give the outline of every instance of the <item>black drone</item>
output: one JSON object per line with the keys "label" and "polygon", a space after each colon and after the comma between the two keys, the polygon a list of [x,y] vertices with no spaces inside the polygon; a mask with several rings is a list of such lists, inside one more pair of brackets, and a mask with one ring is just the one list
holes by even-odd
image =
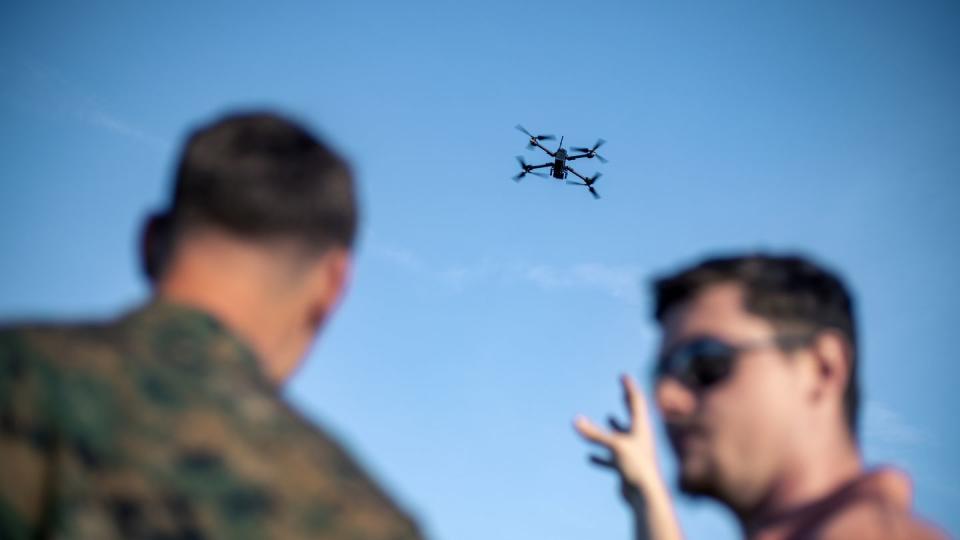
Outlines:
{"label": "black drone", "polygon": [[516,157],[523,171],[512,178],[519,182],[525,175],[530,174],[542,177],[547,177],[542,173],[533,172],[534,170],[548,167],[552,168],[549,175],[558,180],[566,180],[568,173],[572,173],[583,182],[567,181],[567,184],[586,186],[589,191],[595,198],[600,198],[593,185],[602,174],[598,173],[591,177],[585,177],[566,164],[567,162],[582,158],[591,159],[595,157],[604,164],[608,161],[597,153],[597,149],[606,142],[602,139],[598,139],[593,148],[573,147],[572,150],[581,153],[570,156],[562,146],[563,140],[562,136],[557,150],[552,151],[541,145],[539,141],[554,140],[556,136],[550,135],[533,135],[522,126],[518,124],[515,128],[530,137],[528,149],[538,147],[555,159],[553,162],[539,165],[528,165],[521,156]]}

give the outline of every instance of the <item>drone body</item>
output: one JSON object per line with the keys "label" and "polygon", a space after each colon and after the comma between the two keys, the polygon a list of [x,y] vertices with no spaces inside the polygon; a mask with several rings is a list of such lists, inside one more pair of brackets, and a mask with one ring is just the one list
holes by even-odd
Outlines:
{"label": "drone body", "polygon": [[551,169],[552,176],[557,179],[565,179],[567,175],[566,166],[566,161],[568,158],[566,151],[562,146],[563,138],[561,137],[560,147],[555,151],[554,156],[555,160],[552,168]]}
{"label": "drone body", "polygon": [[593,185],[602,174],[598,173],[591,177],[585,177],[569,166],[567,162],[583,158],[591,159],[595,157],[602,162],[606,164],[606,159],[596,153],[597,149],[606,142],[600,138],[592,148],[584,148],[576,147],[571,150],[581,153],[571,155],[562,147],[563,137],[555,151],[552,151],[540,144],[540,141],[556,139],[553,135],[533,135],[520,125],[515,128],[530,137],[528,148],[539,148],[553,158],[553,162],[536,165],[528,165],[521,156],[516,157],[523,171],[513,177],[515,181],[520,181],[526,174],[543,175],[532,171],[539,169],[550,167],[550,176],[558,180],[566,180],[568,173],[572,173],[584,182],[567,181],[568,184],[586,186],[589,191],[596,199],[600,197],[594,188]]}

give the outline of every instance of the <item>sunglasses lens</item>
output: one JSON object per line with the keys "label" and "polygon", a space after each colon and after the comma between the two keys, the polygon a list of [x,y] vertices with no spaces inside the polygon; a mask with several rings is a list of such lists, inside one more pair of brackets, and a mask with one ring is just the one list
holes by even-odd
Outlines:
{"label": "sunglasses lens", "polygon": [[727,377],[731,371],[735,356],[735,352],[728,346],[715,342],[703,342],[691,359],[689,366],[689,377],[697,386],[705,388],[714,385]]}
{"label": "sunglasses lens", "polygon": [[729,375],[737,352],[727,344],[711,339],[701,339],[687,344],[675,350],[661,359],[658,374],[662,376],[672,376],[692,387],[705,388],[717,383]]}

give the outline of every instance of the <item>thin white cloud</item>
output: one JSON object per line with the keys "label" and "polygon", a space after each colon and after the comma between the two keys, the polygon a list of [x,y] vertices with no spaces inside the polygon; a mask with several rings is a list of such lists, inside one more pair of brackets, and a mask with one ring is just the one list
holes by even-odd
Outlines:
{"label": "thin white cloud", "polygon": [[122,137],[133,139],[152,147],[157,148],[161,148],[164,144],[160,138],[153,135],[103,111],[92,106],[89,106],[84,109],[80,109],[76,110],[77,115],[83,120],[93,125],[107,130]]}
{"label": "thin white cloud", "polygon": [[484,283],[526,283],[544,291],[554,291],[580,289],[597,291],[613,298],[633,304],[638,303],[640,269],[636,266],[624,265],[612,265],[594,262],[563,266],[515,261],[482,260],[472,264],[447,265],[431,263],[409,250],[375,244],[371,249],[373,256],[394,265],[423,279],[432,280],[457,290]]}
{"label": "thin white cloud", "polygon": [[377,257],[392,263],[408,271],[415,272],[423,272],[427,270],[425,264],[412,251],[386,246],[377,245],[372,248],[373,254]]}
{"label": "thin white cloud", "polygon": [[917,427],[911,424],[898,412],[878,401],[869,400],[864,407],[864,427],[863,436],[865,444],[883,447],[896,447],[929,445],[931,441],[929,435]]}
{"label": "thin white cloud", "polygon": [[108,131],[118,136],[133,140],[155,149],[163,149],[167,143],[161,138],[123,119],[111,112],[96,99],[80,90],[77,84],[50,67],[21,60],[13,63],[2,73],[6,90],[2,95],[9,105],[44,115],[58,115],[67,117],[96,128]]}

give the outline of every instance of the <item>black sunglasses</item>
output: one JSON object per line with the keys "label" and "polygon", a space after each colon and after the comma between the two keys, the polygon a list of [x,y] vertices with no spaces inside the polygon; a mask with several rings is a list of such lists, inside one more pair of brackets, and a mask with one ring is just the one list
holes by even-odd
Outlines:
{"label": "black sunglasses", "polygon": [[780,335],[770,339],[734,345],[713,337],[701,337],[684,342],[670,349],[659,357],[654,372],[654,379],[658,380],[664,377],[672,377],[691,389],[705,389],[724,381],[732,372],[737,358],[743,353],[765,347],[776,347],[786,351],[808,344],[812,336],[808,335]]}

